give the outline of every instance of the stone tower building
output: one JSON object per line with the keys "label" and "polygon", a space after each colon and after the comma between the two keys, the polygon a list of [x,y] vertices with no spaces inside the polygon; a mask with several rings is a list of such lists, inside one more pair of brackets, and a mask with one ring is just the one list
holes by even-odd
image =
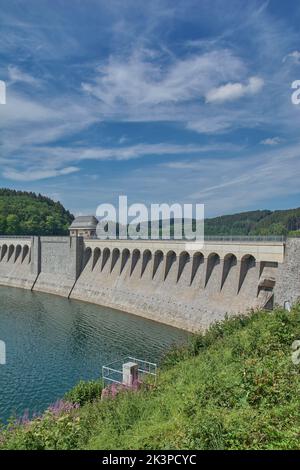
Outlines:
{"label": "stone tower building", "polygon": [[98,222],[98,220],[93,216],[79,216],[74,219],[74,220],[69,228],[70,234],[70,236],[81,236],[85,238],[91,238],[95,237],[96,233],[96,229]]}

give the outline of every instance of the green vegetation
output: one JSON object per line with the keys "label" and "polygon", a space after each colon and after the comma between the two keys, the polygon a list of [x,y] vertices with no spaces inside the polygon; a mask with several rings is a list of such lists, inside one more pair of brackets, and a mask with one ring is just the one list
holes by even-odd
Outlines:
{"label": "green vegetation", "polygon": [[263,236],[268,235],[288,235],[295,236],[300,235],[300,208],[295,209],[271,211],[267,210],[261,210],[222,216],[205,220],[205,235],[259,235]]}
{"label": "green vegetation", "polygon": [[73,404],[78,404],[81,406],[87,403],[91,402],[100,396],[103,388],[103,381],[99,379],[100,380],[88,381],[80,381],[75,387],[65,394],[64,400]]}
{"label": "green vegetation", "polygon": [[291,344],[296,339],[300,339],[300,306],[296,306],[290,313],[280,309],[270,312],[258,311],[249,316],[241,316],[213,325],[206,334],[194,336],[188,345],[172,351],[167,355],[160,371],[157,387],[151,390],[141,390],[137,392],[120,392],[115,398],[102,400],[93,393],[87,402],[87,398],[94,386],[82,384],[67,397],[80,401],[83,397],[83,407],[75,406],[75,402],[54,407],[41,417],[22,424],[15,424],[4,430],[0,436],[0,449],[74,449],[78,448],[95,449],[300,449],[300,366],[294,365],[291,359]]}
{"label": "green vegetation", "polygon": [[[64,235],[68,234],[68,228],[74,218],[72,214],[63,207],[60,202],[55,202],[49,198],[36,193],[18,191],[7,189],[0,189],[0,235]],[[274,211],[264,210],[245,212],[229,215],[222,216],[205,220],[205,234],[218,236],[227,235],[281,235],[300,236],[300,208],[295,209]],[[171,225],[175,222],[171,218]],[[171,227],[171,236],[174,230]]]}
{"label": "green vegetation", "polygon": [[16,191],[8,189],[0,189],[0,235],[64,235],[68,234],[68,228],[73,219],[72,214],[63,208],[60,202],[55,202],[49,198],[29,192]]}
{"label": "green vegetation", "polygon": [[[266,210],[261,210],[245,212],[205,219],[204,230],[206,236],[226,236],[230,235],[237,236],[300,236],[300,208],[274,211]],[[171,218],[171,236],[174,236],[174,219]],[[195,220],[193,220],[193,227],[195,230]],[[175,222],[178,224],[178,220]],[[160,228],[160,233],[162,232]]]}

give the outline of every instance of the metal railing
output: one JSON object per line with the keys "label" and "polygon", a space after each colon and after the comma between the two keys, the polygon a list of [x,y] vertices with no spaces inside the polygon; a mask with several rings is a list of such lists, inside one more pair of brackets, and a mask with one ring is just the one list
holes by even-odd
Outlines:
{"label": "metal railing", "polygon": [[268,241],[274,241],[283,242],[286,240],[286,236],[277,236],[273,235],[265,236],[255,236],[257,235],[249,236],[236,235],[214,236],[209,236],[209,235],[204,237],[205,242],[206,241],[216,241],[214,240],[223,241],[263,241],[261,242]]}
{"label": "metal railing", "polygon": [[[204,242],[211,241],[220,241],[243,242],[285,242],[288,237],[284,236],[249,236],[229,235],[224,236],[204,236]],[[93,240],[107,242],[120,242],[129,243],[140,242],[163,243],[193,243],[193,242],[197,243],[197,240],[190,240],[184,238],[180,240],[171,238],[169,239],[153,239],[149,238],[131,239],[118,239],[120,238],[112,239],[104,239],[94,236],[92,237],[83,237],[87,240]],[[300,238],[295,236],[289,238]],[[198,240],[200,242],[202,240]]]}
{"label": "metal railing", "polygon": [[0,239],[22,239],[31,240],[32,236],[13,235],[0,235]]}
{"label": "metal railing", "polygon": [[130,356],[127,356],[121,359],[113,361],[111,363],[102,366],[102,377],[105,384],[114,383],[119,385],[123,385],[123,364],[129,361],[134,362],[138,365],[138,377],[139,381],[143,382],[144,376],[150,377],[150,380],[152,380],[152,384],[155,385],[157,377],[157,364]]}

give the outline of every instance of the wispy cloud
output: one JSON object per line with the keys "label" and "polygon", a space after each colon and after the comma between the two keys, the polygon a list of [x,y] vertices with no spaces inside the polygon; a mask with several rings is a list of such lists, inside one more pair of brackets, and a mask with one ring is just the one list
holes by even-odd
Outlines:
{"label": "wispy cloud", "polygon": [[10,169],[5,169],[3,172],[3,176],[8,179],[15,181],[33,181],[51,178],[59,176],[68,175],[79,171],[79,168],[75,167],[67,167],[53,170],[49,169],[39,169],[41,170],[35,168],[29,169],[25,171],[21,171]]}
{"label": "wispy cloud", "polygon": [[[123,168],[121,175],[115,172],[108,178],[102,178],[96,181],[87,176],[81,188],[81,200],[80,207],[86,211],[94,212],[98,201],[115,202],[119,194],[127,194],[132,202],[140,201],[145,203],[162,202],[192,202],[205,203],[206,216],[211,216],[251,209],[278,208],[278,197],[281,203],[292,196],[299,201],[300,147],[298,143],[294,145],[287,145],[283,147],[271,147],[267,150],[258,153],[248,149],[224,152],[220,152],[214,157],[205,153],[200,155],[192,154],[178,158],[174,155],[167,160],[163,161],[159,159],[146,166],[140,165],[134,168]],[[72,201],[76,196],[78,185],[83,178],[79,173],[74,173],[72,183],[68,185],[68,191],[65,197],[72,208]],[[50,180],[46,187],[49,192],[59,189],[63,191],[64,185],[57,180]]]}
{"label": "wispy cloud", "polygon": [[8,68],[8,74],[10,82],[13,83],[20,82],[35,86],[39,86],[41,84],[41,80],[33,76],[26,72],[22,71],[19,67],[11,65]]}
{"label": "wispy cloud", "polygon": [[288,59],[292,59],[295,63],[299,64],[300,62],[300,51],[296,50],[288,54],[282,59],[283,63],[287,61]]}
{"label": "wispy cloud", "polygon": [[207,53],[195,55],[185,58],[166,57],[156,51],[141,49],[136,49],[129,58],[121,59],[114,57],[110,57],[108,63],[96,67],[94,80],[82,83],[82,89],[98,99],[103,111],[125,116],[137,116],[137,107],[144,112],[147,110],[151,113],[151,107],[158,106],[171,103],[175,104],[186,103],[194,99],[202,100],[211,86],[218,83],[220,79],[229,79],[243,74],[244,70],[243,62],[229,50],[215,50]]}
{"label": "wispy cloud", "polygon": [[[238,151],[241,147],[226,143],[205,145],[180,145],[160,143],[156,144],[145,144],[147,143],[129,146],[113,147],[83,147],[79,146],[75,147],[39,146],[26,148],[26,153],[31,153],[31,159],[28,161],[22,159],[22,152],[8,161],[2,173],[5,178],[16,181],[30,181],[70,174],[74,172],[79,171],[79,167],[69,166],[64,166],[73,163],[77,163],[91,161],[126,161],[148,157],[156,157],[160,159],[164,159],[168,156],[210,154],[218,152],[233,151]],[[19,170],[20,166],[23,170]]]}
{"label": "wispy cloud", "polygon": [[[288,145],[281,149],[273,148],[267,151],[256,153],[247,152],[247,157],[234,155],[223,158],[218,157],[212,158],[189,159],[172,161],[162,164],[159,169],[153,169],[153,177],[157,172],[162,177],[169,177],[168,189],[169,193],[177,194],[180,200],[191,200],[201,203],[205,203],[207,212],[211,215],[215,215],[253,208],[265,208],[274,205],[274,200],[279,197],[283,198],[293,195],[299,195],[298,175],[300,170],[300,155],[299,144],[294,145]],[[148,178],[152,175],[148,174]]]}
{"label": "wispy cloud", "polygon": [[279,145],[282,141],[283,140],[278,137],[274,137],[270,138],[267,138],[261,141],[260,143],[264,145],[272,146]]}
{"label": "wispy cloud", "polygon": [[228,83],[217,88],[214,88],[208,91],[206,95],[206,103],[222,103],[226,101],[233,101],[242,98],[243,96],[256,94],[262,89],[264,82],[262,78],[258,77],[251,77],[247,84],[239,83]]}

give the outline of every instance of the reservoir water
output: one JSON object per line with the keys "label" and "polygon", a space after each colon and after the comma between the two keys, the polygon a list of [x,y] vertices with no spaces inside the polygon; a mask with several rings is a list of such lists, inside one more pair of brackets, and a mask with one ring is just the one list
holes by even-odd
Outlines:
{"label": "reservoir water", "polygon": [[0,420],[5,421],[12,415],[22,416],[25,411],[40,413],[50,404],[60,398],[81,379],[87,380],[101,377],[101,365],[128,355],[158,363],[164,353],[172,344],[185,342],[189,336],[186,332],[132,315],[103,307],[50,295],[11,288],[0,287],[0,339],[6,343],[6,365],[0,365]]}

